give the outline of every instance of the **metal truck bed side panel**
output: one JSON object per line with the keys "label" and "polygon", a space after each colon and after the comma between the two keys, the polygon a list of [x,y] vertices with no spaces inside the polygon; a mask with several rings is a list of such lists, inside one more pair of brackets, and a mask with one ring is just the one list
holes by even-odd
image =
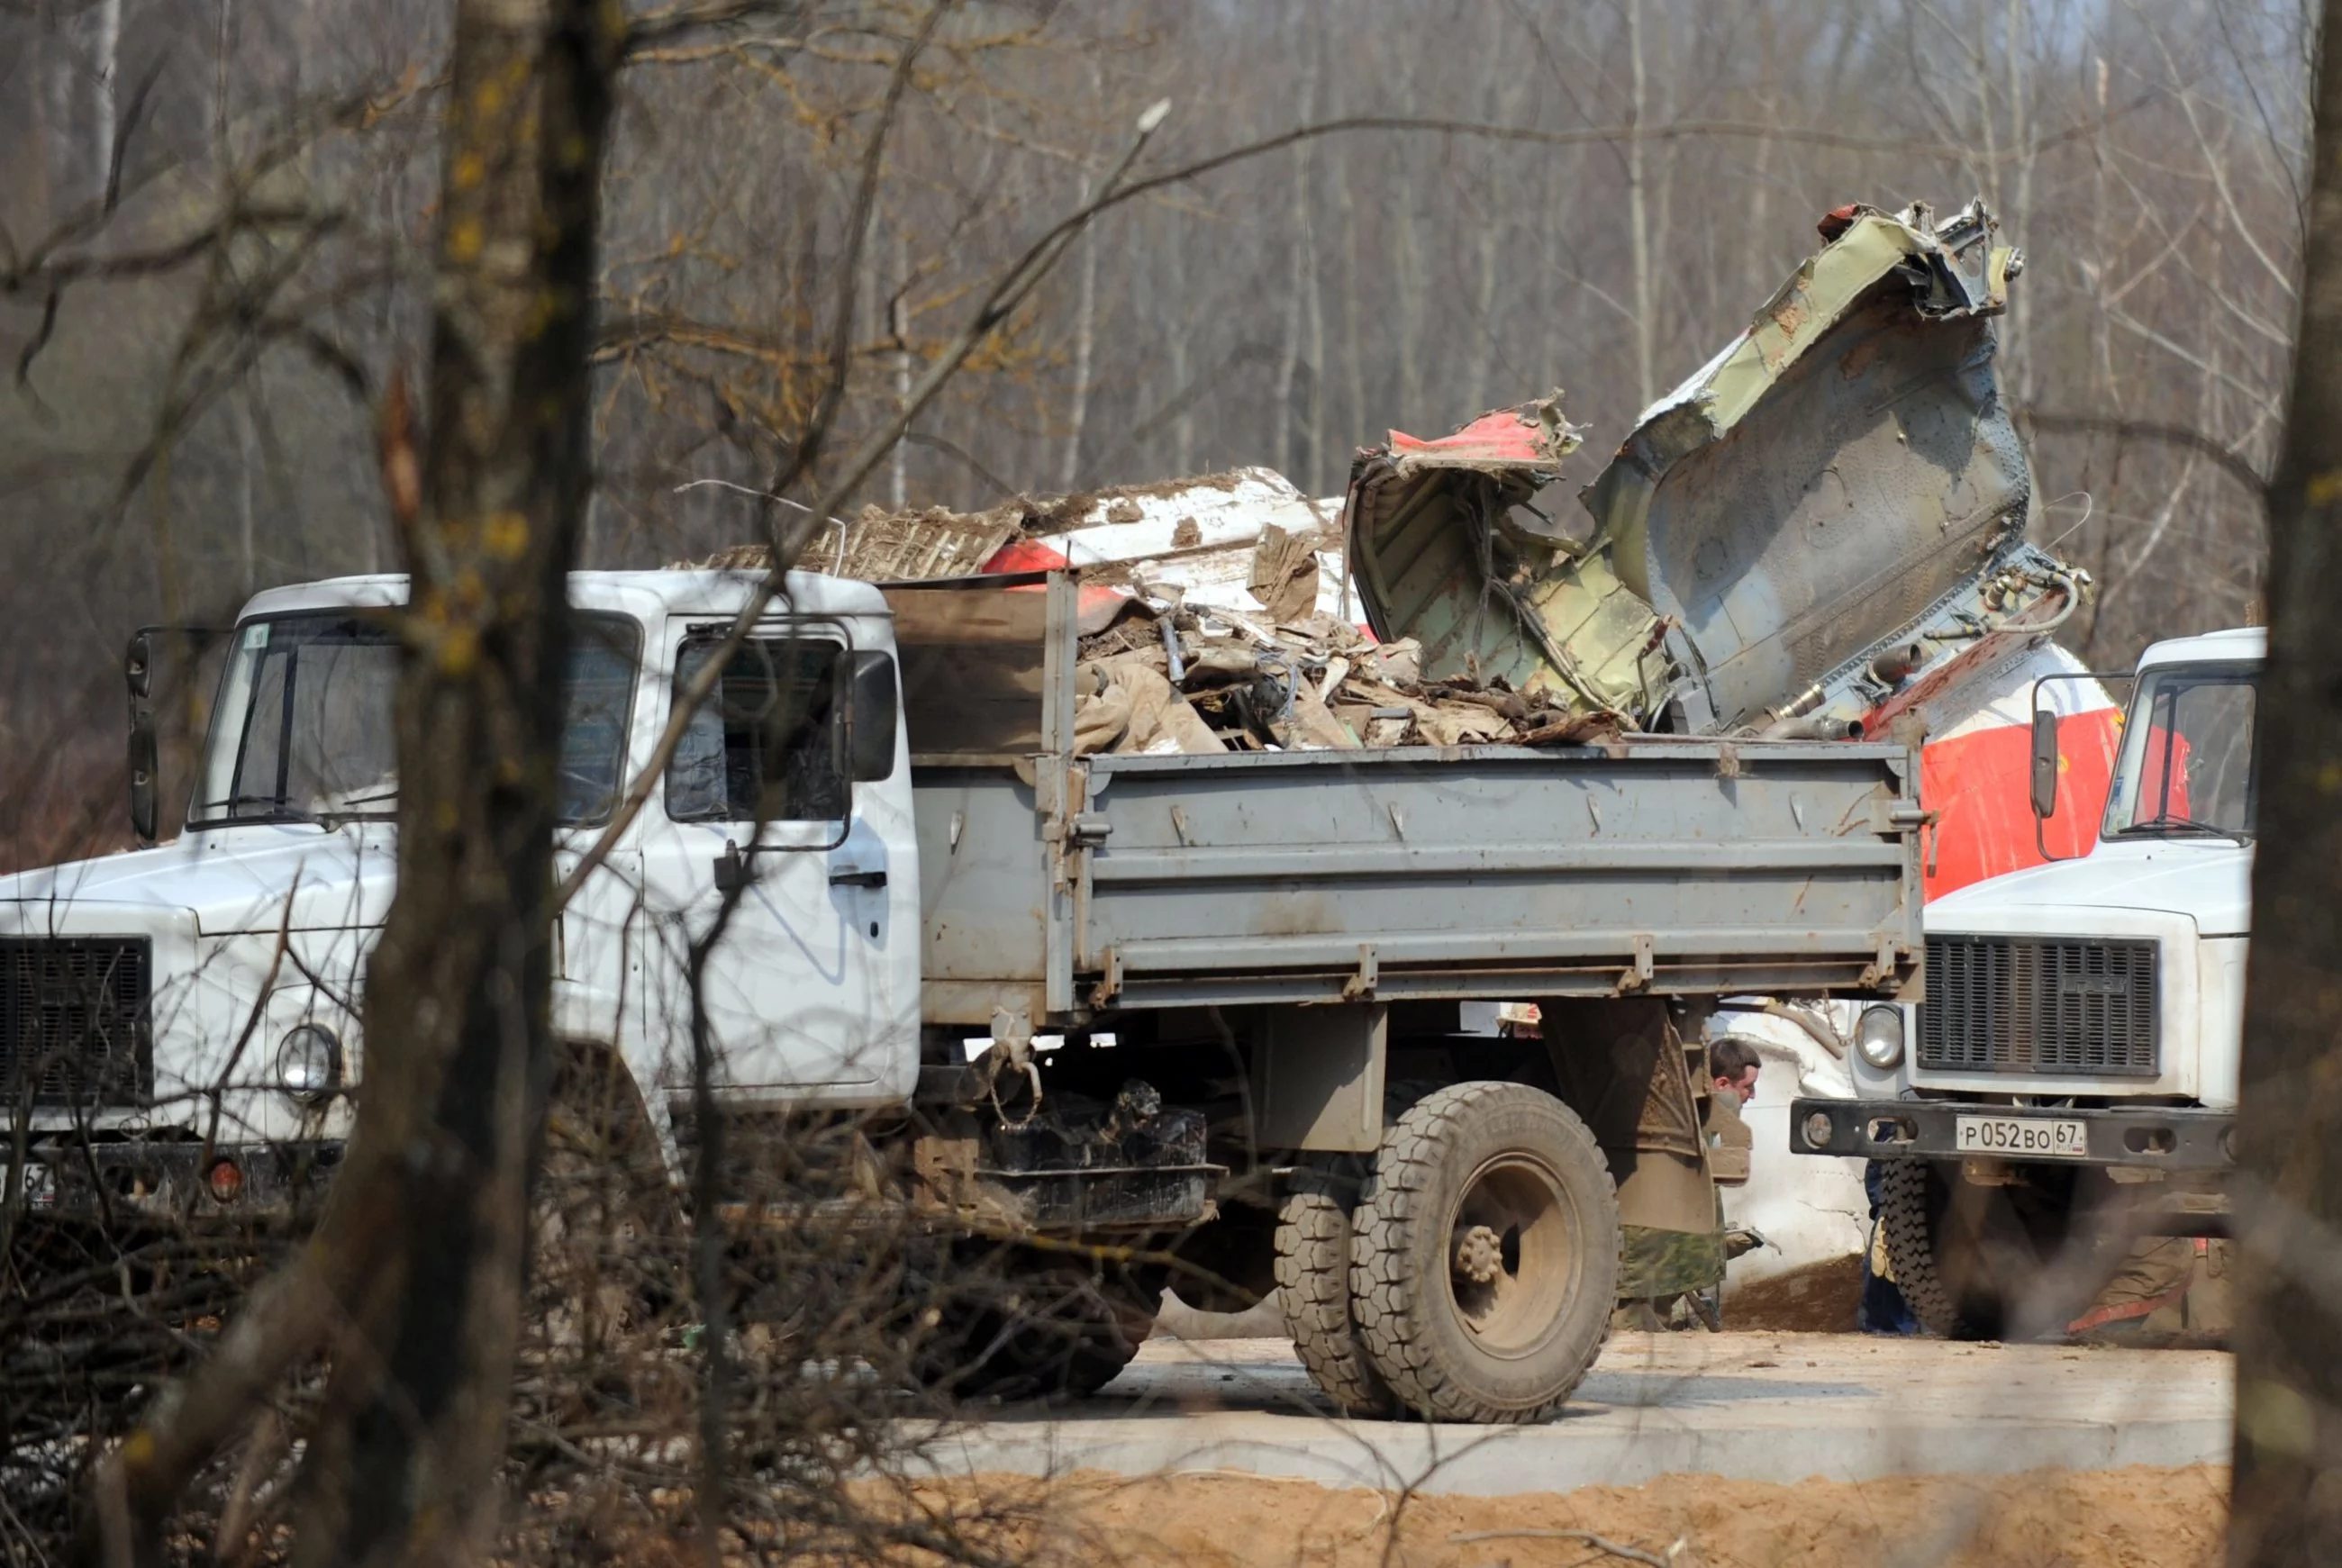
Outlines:
{"label": "metal truck bed side panel", "polygon": [[924,1013],[929,1024],[987,1024],[996,1007],[1006,1007],[1038,1021],[1044,1014],[1050,847],[1040,836],[1044,816],[1036,810],[1034,790],[1007,767],[915,768],[914,780],[924,927]]}
{"label": "metal truck bed side panel", "polygon": [[[1572,994],[1839,990],[1890,994],[1917,981],[1920,944],[1916,786],[1903,748],[1873,744],[1666,741],[1602,749],[1473,748],[1084,759],[1081,805],[1066,815],[1068,900],[1049,897],[1056,849],[996,800],[1018,787],[1005,774],[936,770],[921,784],[922,865],[950,867],[935,824],[962,814],[961,860],[979,823],[1029,857],[1022,878],[1004,860],[981,878],[968,866],[927,874],[929,1002],[967,1023],[983,995],[1044,989],[1079,1009],[1404,998],[1507,999]],[[1066,969],[1053,976],[1030,935],[1036,921],[1070,924],[1056,945]]]}

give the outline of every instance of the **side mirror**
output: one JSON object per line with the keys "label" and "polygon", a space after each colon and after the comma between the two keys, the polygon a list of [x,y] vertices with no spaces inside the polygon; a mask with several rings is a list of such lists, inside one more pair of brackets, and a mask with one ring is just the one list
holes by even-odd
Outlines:
{"label": "side mirror", "polygon": [[128,644],[125,659],[125,680],[134,707],[145,704],[152,697],[154,664],[152,644],[148,630],[142,629],[133,634]]}
{"label": "side mirror", "polygon": [[888,654],[871,652],[852,653],[844,709],[847,725],[846,754],[850,779],[858,783],[882,781],[894,772],[899,713],[895,659]]}
{"label": "side mirror", "polygon": [[129,739],[129,780],[131,820],[134,831],[142,843],[151,844],[157,840],[160,826],[159,782],[159,750],[153,714],[141,706],[133,710]]}
{"label": "side mirror", "polygon": [[2037,708],[2032,714],[2030,789],[2032,809],[2037,817],[2045,819],[2055,814],[2059,788],[2058,716],[2055,710]]}

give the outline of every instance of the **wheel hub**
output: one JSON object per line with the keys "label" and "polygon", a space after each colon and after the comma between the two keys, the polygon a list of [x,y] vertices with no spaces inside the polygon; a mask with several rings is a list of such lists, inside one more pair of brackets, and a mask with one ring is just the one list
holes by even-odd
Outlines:
{"label": "wheel hub", "polygon": [[1493,1283],[1503,1271],[1502,1242],[1497,1233],[1487,1224],[1474,1224],[1463,1232],[1457,1242],[1453,1268],[1459,1278],[1482,1285]]}

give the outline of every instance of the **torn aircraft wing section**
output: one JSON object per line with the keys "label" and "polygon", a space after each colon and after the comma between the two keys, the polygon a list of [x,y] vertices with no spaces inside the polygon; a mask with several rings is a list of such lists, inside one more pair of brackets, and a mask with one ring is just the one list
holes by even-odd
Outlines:
{"label": "torn aircraft wing section", "polygon": [[1922,206],[1897,216],[1857,207],[1830,244],[1802,265],[1726,351],[1640,422],[1583,497],[1624,583],[1681,626],[1713,724],[1725,728],[1758,722],[1974,577],[1995,547],[2020,537],[2032,499],[2029,464],[1998,388],[1993,317],[2003,311],[2014,253],[1993,244],[1996,225],[1979,202],[1937,227]]}
{"label": "torn aircraft wing section", "polygon": [[[1438,469],[1417,454],[1447,444],[1404,440],[1360,454],[1345,509],[1363,596],[1377,634],[1421,639],[1426,676],[1471,674],[1616,709],[1642,726],[1708,732],[1762,727],[1840,700],[1857,713],[1870,654],[1918,627],[1983,612],[1980,584],[1997,578],[1992,610],[2013,614],[2056,576],[2019,544],[2032,500],[2029,466],[1998,390],[1993,324],[2020,264],[1980,202],[1937,225],[1923,205],[1895,215],[1865,206],[1839,209],[1822,226],[1827,240],[1728,345],[1644,415],[1582,499],[1587,517],[1561,527],[1537,498],[1566,448]],[[1526,429],[1525,410],[1479,419],[1448,441],[1457,443],[1506,417]],[[1556,408],[1537,414],[1540,426],[1566,429]]]}

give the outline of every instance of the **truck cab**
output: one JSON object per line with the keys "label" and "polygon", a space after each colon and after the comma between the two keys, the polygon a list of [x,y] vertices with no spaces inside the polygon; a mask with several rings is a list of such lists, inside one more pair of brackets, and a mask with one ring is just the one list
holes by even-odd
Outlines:
{"label": "truck cab", "polygon": [[[397,802],[393,714],[397,654],[388,614],[405,601],[402,577],[334,579],[267,592],[252,600],[234,627],[180,836],[158,846],[0,878],[0,1064],[20,1139],[9,1162],[28,1211],[85,1216],[238,1217],[285,1213],[314,1196],[338,1159],[365,1057],[358,998],[395,884]],[[889,618],[882,594],[866,584],[796,574],[688,725],[645,804],[560,913],[555,954],[554,1026],[622,1057],[663,1134],[668,1094],[689,1070],[685,957],[716,912],[719,879],[750,876],[703,988],[730,1094],[844,1106],[901,1103],[916,1077],[919,1048],[918,853]],[[555,868],[565,878],[602,836],[667,723],[677,687],[710,655],[760,574],[670,571],[575,574]]]}
{"label": "truck cab", "polygon": [[[2254,731],[2266,632],[2247,627],[2157,643],[2141,655],[2097,842],[2087,854],[1980,882],[1932,903],[1926,911],[1925,1002],[1867,1013],[1853,1060],[1854,1100],[1800,1100],[1789,1119],[1793,1150],[1888,1162],[1885,1214],[1892,1253],[1927,1275],[1914,1304],[1938,1333],[2003,1333],[2031,1264],[2046,1265],[2116,1219],[2127,1234],[2212,1234],[2226,1223],[2221,1178],[2232,1164],[2256,824]],[[2031,805],[2044,818],[2056,812],[2062,770],[2054,716],[2037,707]]]}

